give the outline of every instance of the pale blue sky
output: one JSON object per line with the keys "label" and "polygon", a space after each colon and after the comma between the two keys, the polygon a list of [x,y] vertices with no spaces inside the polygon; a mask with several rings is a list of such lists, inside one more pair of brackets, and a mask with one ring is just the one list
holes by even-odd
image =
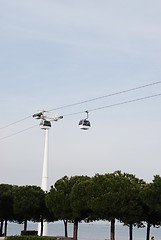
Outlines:
{"label": "pale blue sky", "polygon": [[[0,104],[1,112],[0,127],[30,115],[41,109],[49,109],[120,91],[161,80],[161,1],[137,0],[133,1],[109,0],[82,0],[78,1],[72,0],[0,0],[0,77],[1,81],[0,94],[1,99]],[[77,115],[65,118],[54,125],[50,131],[49,162],[49,185],[53,184],[56,180],[65,175],[88,175],[92,176],[96,173],[112,172],[116,170],[120,170],[131,173],[150,182],[155,174],[161,174],[161,153],[160,149],[161,135],[161,116],[160,109],[161,97],[144,101],[93,112],[89,114],[92,126],[88,132],[83,132],[77,127],[79,120],[86,115]],[[37,127],[31,130],[7,139],[0,141],[0,149],[1,169],[0,182],[19,184],[41,184],[41,179],[44,139],[44,132]],[[145,96],[161,93],[161,84],[152,87],[70,108],[58,110],[59,115],[68,114]],[[29,127],[39,122],[31,118],[21,123],[1,130],[0,136],[4,137]]]}

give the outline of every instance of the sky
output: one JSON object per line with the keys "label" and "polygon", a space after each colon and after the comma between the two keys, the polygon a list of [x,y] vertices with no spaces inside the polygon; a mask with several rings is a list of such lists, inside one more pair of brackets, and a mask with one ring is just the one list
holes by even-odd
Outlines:
{"label": "sky", "polygon": [[[65,176],[85,175],[93,176],[97,173],[101,174],[110,173],[118,170],[133,174],[137,177],[149,182],[153,180],[155,174],[161,175],[161,113],[160,108],[161,96],[144,100],[116,106],[104,108],[103,107],[152,95],[161,94],[161,83],[151,86],[105,98],[100,97],[145,85],[161,81],[161,2],[157,0],[152,1],[148,0],[123,1],[119,0],[76,0],[0,0],[0,107],[1,111],[0,126],[0,183],[23,185],[41,185],[45,135],[45,131],[39,128],[39,120],[33,119],[32,115],[38,111],[45,110],[54,110],[49,114],[56,115],[64,115],[63,119],[57,122],[52,122],[52,127],[49,131],[49,187],[59,179]],[[92,127],[87,131],[80,130],[78,126],[80,119],[86,118],[85,110],[89,110],[89,119]],[[69,107],[59,108],[96,98],[100,99]],[[27,119],[16,124],[12,124],[25,118]]]}

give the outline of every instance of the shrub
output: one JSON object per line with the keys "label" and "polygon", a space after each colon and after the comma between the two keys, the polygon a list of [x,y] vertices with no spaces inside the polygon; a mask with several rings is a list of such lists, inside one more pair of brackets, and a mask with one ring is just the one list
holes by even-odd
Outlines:
{"label": "shrub", "polygon": [[8,235],[7,240],[57,240],[57,237],[52,237],[44,236],[40,237],[42,236],[35,236],[37,235],[33,236],[34,235],[30,236],[32,235],[23,235],[19,236],[18,235],[14,236],[9,236]]}
{"label": "shrub", "polygon": [[28,230],[30,231],[21,231],[21,235],[25,236],[23,235],[31,236],[35,236],[36,235],[37,236],[38,235],[38,231],[32,230]]}

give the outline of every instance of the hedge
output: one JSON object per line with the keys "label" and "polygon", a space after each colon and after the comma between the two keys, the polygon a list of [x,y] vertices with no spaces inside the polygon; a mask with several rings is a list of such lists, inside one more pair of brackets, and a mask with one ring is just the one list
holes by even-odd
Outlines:
{"label": "hedge", "polygon": [[24,231],[21,231],[21,235],[24,235],[22,236],[26,235],[30,236],[28,235],[32,236],[36,236],[35,235],[37,236],[38,235],[38,231],[32,230],[28,230]]}
{"label": "hedge", "polygon": [[14,236],[9,236],[8,235],[7,240],[57,240],[57,237],[47,236],[31,236],[25,235],[21,236],[23,235],[19,236],[18,235]]}

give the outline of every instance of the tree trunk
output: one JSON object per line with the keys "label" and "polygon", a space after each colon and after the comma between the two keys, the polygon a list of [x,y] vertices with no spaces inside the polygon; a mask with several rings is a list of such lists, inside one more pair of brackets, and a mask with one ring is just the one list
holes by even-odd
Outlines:
{"label": "tree trunk", "polygon": [[64,224],[65,232],[65,237],[69,237],[68,236],[67,226],[68,220],[64,220]]}
{"label": "tree trunk", "polygon": [[44,222],[42,217],[41,219],[41,227],[40,236],[43,236],[43,222]]}
{"label": "tree trunk", "polygon": [[151,227],[150,223],[147,223],[147,231],[146,240],[149,240],[150,238],[150,227]]}
{"label": "tree trunk", "polygon": [[115,218],[111,220],[111,240],[115,240]]}
{"label": "tree trunk", "polygon": [[133,238],[133,224],[130,224],[129,229],[129,240],[132,240]]}
{"label": "tree trunk", "polygon": [[1,219],[0,232],[0,236],[2,236],[3,232],[3,225],[4,221],[5,220]]}
{"label": "tree trunk", "polygon": [[74,222],[74,226],[73,239],[76,240],[77,240],[77,239],[78,235],[77,237],[78,233],[78,221],[76,219]]}
{"label": "tree trunk", "polygon": [[27,220],[25,220],[24,223],[24,231],[27,231]]}
{"label": "tree trunk", "polygon": [[5,226],[4,235],[6,238],[7,234],[7,220],[5,220]]}

